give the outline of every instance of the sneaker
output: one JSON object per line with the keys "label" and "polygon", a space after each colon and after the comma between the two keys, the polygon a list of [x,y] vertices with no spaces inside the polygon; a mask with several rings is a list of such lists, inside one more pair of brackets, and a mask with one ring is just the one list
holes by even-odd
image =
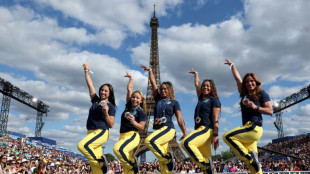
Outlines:
{"label": "sneaker", "polygon": [[260,166],[259,161],[257,155],[255,151],[252,151],[248,154],[250,154],[253,160],[251,164],[257,173],[260,169]]}
{"label": "sneaker", "polygon": [[135,161],[133,164],[133,169],[135,174],[138,174],[140,169],[139,170],[139,165],[140,165],[137,159],[137,157],[134,157]]}
{"label": "sneaker", "polygon": [[102,162],[102,166],[101,169],[104,174],[107,173],[108,169],[107,163],[108,165],[108,163],[105,155],[103,153],[103,156],[101,157],[102,158],[97,161],[101,164]]}
{"label": "sneaker", "polygon": [[169,171],[173,171],[174,167],[174,156],[172,152],[169,152],[170,156],[170,161],[167,165]]}
{"label": "sneaker", "polygon": [[214,173],[213,166],[213,162],[211,157],[207,158],[209,159],[209,161],[208,165],[207,170],[206,170],[208,174],[213,174]]}

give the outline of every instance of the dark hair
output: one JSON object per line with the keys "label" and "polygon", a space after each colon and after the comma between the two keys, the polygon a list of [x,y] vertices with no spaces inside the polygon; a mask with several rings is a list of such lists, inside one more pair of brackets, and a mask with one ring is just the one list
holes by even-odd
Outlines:
{"label": "dark hair", "polygon": [[[259,97],[259,91],[260,91],[264,90],[260,88],[261,82],[259,81],[257,76],[253,73],[249,73],[245,74],[245,75],[242,80],[240,96],[241,98],[241,102],[242,100],[245,96],[248,93],[251,99],[251,100],[256,101],[258,101]],[[246,86],[246,78],[248,77],[250,76],[255,80],[256,84],[256,86],[253,92],[250,93],[247,89]]]}
{"label": "dark hair", "polygon": [[166,81],[166,82],[161,83],[165,85],[166,85],[167,88],[169,92],[169,96],[171,100],[175,100],[174,88],[173,87],[172,83],[170,81]]}
{"label": "dark hair", "polygon": [[109,89],[109,94],[108,101],[114,105],[115,106],[116,106],[115,101],[114,91],[112,85],[111,85],[107,83],[102,85],[101,85],[99,89],[99,93],[98,93],[100,97],[100,92],[103,87],[103,86],[107,86]]}
{"label": "dark hair", "polygon": [[[207,81],[210,83],[211,91],[208,95],[209,96],[215,97],[216,98],[220,98],[218,96],[216,87],[214,81],[210,79],[207,79],[203,80],[203,81],[201,85],[201,88],[199,89],[202,89],[204,83]],[[201,93],[200,97],[203,97],[203,94]]]}
{"label": "dark hair", "polygon": [[4,158],[2,157],[7,157],[7,155],[3,154],[0,156],[0,159]]}

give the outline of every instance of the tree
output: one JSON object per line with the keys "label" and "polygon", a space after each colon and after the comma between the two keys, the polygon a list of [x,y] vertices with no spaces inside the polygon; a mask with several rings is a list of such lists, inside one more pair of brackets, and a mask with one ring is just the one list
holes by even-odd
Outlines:
{"label": "tree", "polygon": [[105,155],[107,159],[107,161],[113,161],[117,159],[110,153],[108,153],[106,154]]}
{"label": "tree", "polygon": [[223,151],[222,150],[221,155],[224,161],[228,159],[230,159],[236,156],[235,155],[231,150],[226,150],[228,151]]}
{"label": "tree", "polygon": [[212,155],[212,159],[215,161],[221,161],[222,156],[219,154],[217,154],[213,156]]}
{"label": "tree", "polygon": [[192,160],[188,157],[183,160],[185,161],[190,161]]}

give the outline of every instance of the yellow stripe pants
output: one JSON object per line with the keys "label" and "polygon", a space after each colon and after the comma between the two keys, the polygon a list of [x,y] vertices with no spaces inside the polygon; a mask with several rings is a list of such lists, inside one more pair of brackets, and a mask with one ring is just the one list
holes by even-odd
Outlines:
{"label": "yellow stripe pants", "polygon": [[123,164],[123,168],[124,174],[134,174],[133,167],[135,161],[133,153],[133,149],[137,147],[140,141],[140,136],[138,132],[134,131],[129,131],[131,132],[121,133],[120,136],[119,141],[114,145],[113,152],[122,163]]}
{"label": "yellow stripe pants", "polygon": [[253,151],[257,152],[257,143],[261,137],[263,133],[263,131],[262,127],[256,125],[249,121],[244,126],[240,127],[238,127],[227,132],[223,135],[223,139],[224,141],[233,151],[239,158],[247,163],[252,174],[253,174],[257,173],[262,174],[262,170],[260,168],[260,172],[256,172],[255,170],[250,164],[252,161],[251,154],[250,156],[249,152]]}
{"label": "yellow stripe pants", "polygon": [[169,171],[167,165],[170,161],[170,159],[167,154],[168,154],[169,150],[168,142],[174,138],[175,134],[175,129],[171,128],[170,128],[167,126],[163,126],[163,127],[155,131],[146,138],[145,141],[146,146],[152,151],[157,158],[158,158],[162,174],[171,174],[171,171]]}
{"label": "yellow stripe pants", "polygon": [[211,142],[213,133],[213,129],[208,128],[204,126],[200,126],[200,127],[193,131],[181,141],[181,146],[189,156],[192,161],[193,161],[203,169],[201,170],[206,170],[209,162],[209,157],[212,157],[211,148]]}
{"label": "yellow stripe pants", "polygon": [[109,134],[109,130],[97,129],[95,130],[88,130],[87,132],[87,136],[80,141],[77,146],[79,151],[89,160],[91,167],[92,173],[95,174],[102,174],[101,166],[97,160],[98,158],[99,160],[102,156],[102,144],[103,144],[108,140]]}

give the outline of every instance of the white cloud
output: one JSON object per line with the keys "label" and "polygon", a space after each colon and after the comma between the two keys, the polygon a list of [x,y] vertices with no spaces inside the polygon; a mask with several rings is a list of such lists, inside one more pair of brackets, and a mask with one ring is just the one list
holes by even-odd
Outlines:
{"label": "white cloud", "polygon": [[85,127],[77,126],[73,126],[65,125],[63,128],[64,131],[72,132],[76,133],[80,133],[81,134],[85,133]]}
{"label": "white cloud", "polygon": [[227,107],[223,106],[221,108],[221,112],[227,113],[228,114],[232,114],[233,113],[233,109],[231,107]]}
{"label": "white cloud", "polygon": [[[83,73],[82,64],[87,61],[91,62],[92,77],[96,91],[102,83],[112,83],[115,89],[118,104],[125,99],[127,79],[123,78],[126,69],[131,69],[116,57],[105,54],[94,53],[90,51],[80,51],[81,47],[91,44],[99,47],[103,44],[115,49],[120,48],[125,39],[131,39],[137,35],[142,36],[148,31],[148,23],[153,10],[153,1],[81,1],[62,1],[58,0],[52,1],[34,1],[35,8],[18,5],[6,8],[0,5],[0,64],[6,67],[22,71],[22,73],[0,73],[0,76],[45,102],[50,106],[50,111],[44,121],[57,122],[72,122],[72,126],[67,123],[58,130],[47,127],[42,130],[42,135],[56,140],[60,144],[75,147],[77,142],[86,135],[85,125],[90,104],[89,96]],[[214,79],[220,96],[230,96],[237,92],[236,85],[228,66],[223,64],[226,56],[230,57],[242,75],[250,71],[255,72],[264,85],[272,85],[268,93],[274,97],[279,98],[300,90],[300,86],[290,87],[281,87],[271,84],[276,81],[309,81],[309,51],[310,39],[308,18],[310,2],[306,1],[263,1],[245,0],[245,13],[239,13],[227,20],[207,26],[202,24],[195,24],[187,23],[159,29],[159,55],[162,81],[172,81],[176,91],[179,95],[190,93],[194,95],[193,78],[188,72],[193,66],[199,73],[200,79],[210,78]],[[291,125],[284,131],[289,135],[296,135],[308,130],[306,126],[300,129],[299,125],[310,125],[308,118],[309,106],[305,105],[299,109],[297,105],[288,110],[289,117],[283,116],[283,123]],[[33,124],[37,112],[30,110],[16,102],[11,102],[11,109],[18,113],[10,115],[9,128],[24,132],[29,135],[33,134],[23,122]],[[223,115],[220,119],[220,133],[241,125],[241,121],[239,105],[237,96],[232,107],[222,107]],[[149,64],[149,41],[145,41],[130,48],[133,65]],[[174,9],[181,16],[184,12],[179,6],[184,2],[180,0],[159,1],[156,5],[156,17],[169,16]],[[136,89],[145,89],[147,82],[147,74],[139,70],[131,70],[135,78],[134,85]],[[109,142],[114,143],[119,139],[119,123],[111,131]],[[265,143],[276,136],[274,131],[265,131],[260,143]],[[61,17],[49,16],[43,12],[47,9],[57,11]],[[73,21],[66,28],[61,25],[62,21]],[[274,120],[266,120],[266,125],[272,126]],[[198,1],[197,4],[203,5],[208,1]],[[73,142],[66,142],[69,137]],[[219,148],[224,148],[223,142]]]}
{"label": "white cloud", "polygon": [[[59,11],[65,15],[81,22],[86,26],[92,27],[95,31],[91,38],[91,39],[97,43],[109,45],[114,48],[119,48],[124,39],[127,37],[128,33],[137,34],[144,34],[147,30],[145,24],[149,22],[149,18],[153,11],[153,1],[139,1],[135,0],[123,1],[118,0],[112,1],[107,0],[103,1],[92,0],[87,2],[82,0],[75,1],[69,0],[64,2],[59,0],[49,1],[43,0],[45,1],[35,1],[42,6],[42,9],[52,7],[54,10]],[[161,1],[156,3],[156,12],[157,16],[167,15],[166,10],[172,9],[176,6],[180,5],[183,1],[179,0],[168,0],[166,1]]]}
{"label": "white cloud", "polygon": [[209,0],[197,0],[196,3],[196,5],[194,9],[198,9],[205,5],[208,1]]}
{"label": "white cloud", "polygon": [[301,110],[300,113],[298,113],[299,116],[303,118],[310,118],[310,104],[306,104],[308,105],[301,106]]}
{"label": "white cloud", "polygon": [[271,87],[270,87],[269,91],[270,97],[275,98],[280,98],[280,97],[284,98],[284,97],[292,95],[294,93],[298,93],[302,88],[303,90],[304,86],[299,86],[289,87],[285,87],[276,85]]}
{"label": "white cloud", "polygon": [[[295,81],[310,80],[309,71],[306,61],[310,63],[308,57],[308,48],[304,46],[300,48],[300,42],[308,42],[310,37],[303,30],[308,27],[308,23],[298,21],[291,17],[301,15],[309,12],[304,12],[301,6],[309,4],[297,5],[293,2],[286,2],[282,4],[283,8],[281,11],[289,10],[293,5],[295,9],[289,16],[283,14],[274,13],[276,7],[275,2],[270,3],[265,1],[257,3],[254,1],[246,1],[246,9],[244,17],[238,14],[229,20],[208,26],[200,25],[186,24],[159,29],[159,54],[161,74],[161,79],[167,79],[173,82],[176,90],[186,93],[192,83],[190,75],[187,72],[193,67],[198,71],[201,79],[208,78],[214,79],[219,92],[231,92],[236,89],[234,80],[229,70],[228,66],[224,66],[224,60],[226,56],[230,57],[237,67],[242,77],[247,72],[251,71],[256,73],[263,84],[270,83],[279,78],[290,81]],[[132,57],[134,62],[144,63],[147,62],[146,52],[146,44],[142,44],[135,48]],[[298,30],[301,35],[292,42],[284,39],[291,35],[291,30]],[[280,28],[274,20],[280,19],[290,22],[281,23]],[[268,21],[268,29],[261,25],[265,25],[262,21]],[[266,14],[275,15],[275,17],[265,17]]]}
{"label": "white cloud", "polygon": [[278,135],[279,134],[275,131],[271,130],[263,130],[263,134],[261,138],[258,143],[258,146],[263,146],[271,142],[272,139],[276,139]]}

